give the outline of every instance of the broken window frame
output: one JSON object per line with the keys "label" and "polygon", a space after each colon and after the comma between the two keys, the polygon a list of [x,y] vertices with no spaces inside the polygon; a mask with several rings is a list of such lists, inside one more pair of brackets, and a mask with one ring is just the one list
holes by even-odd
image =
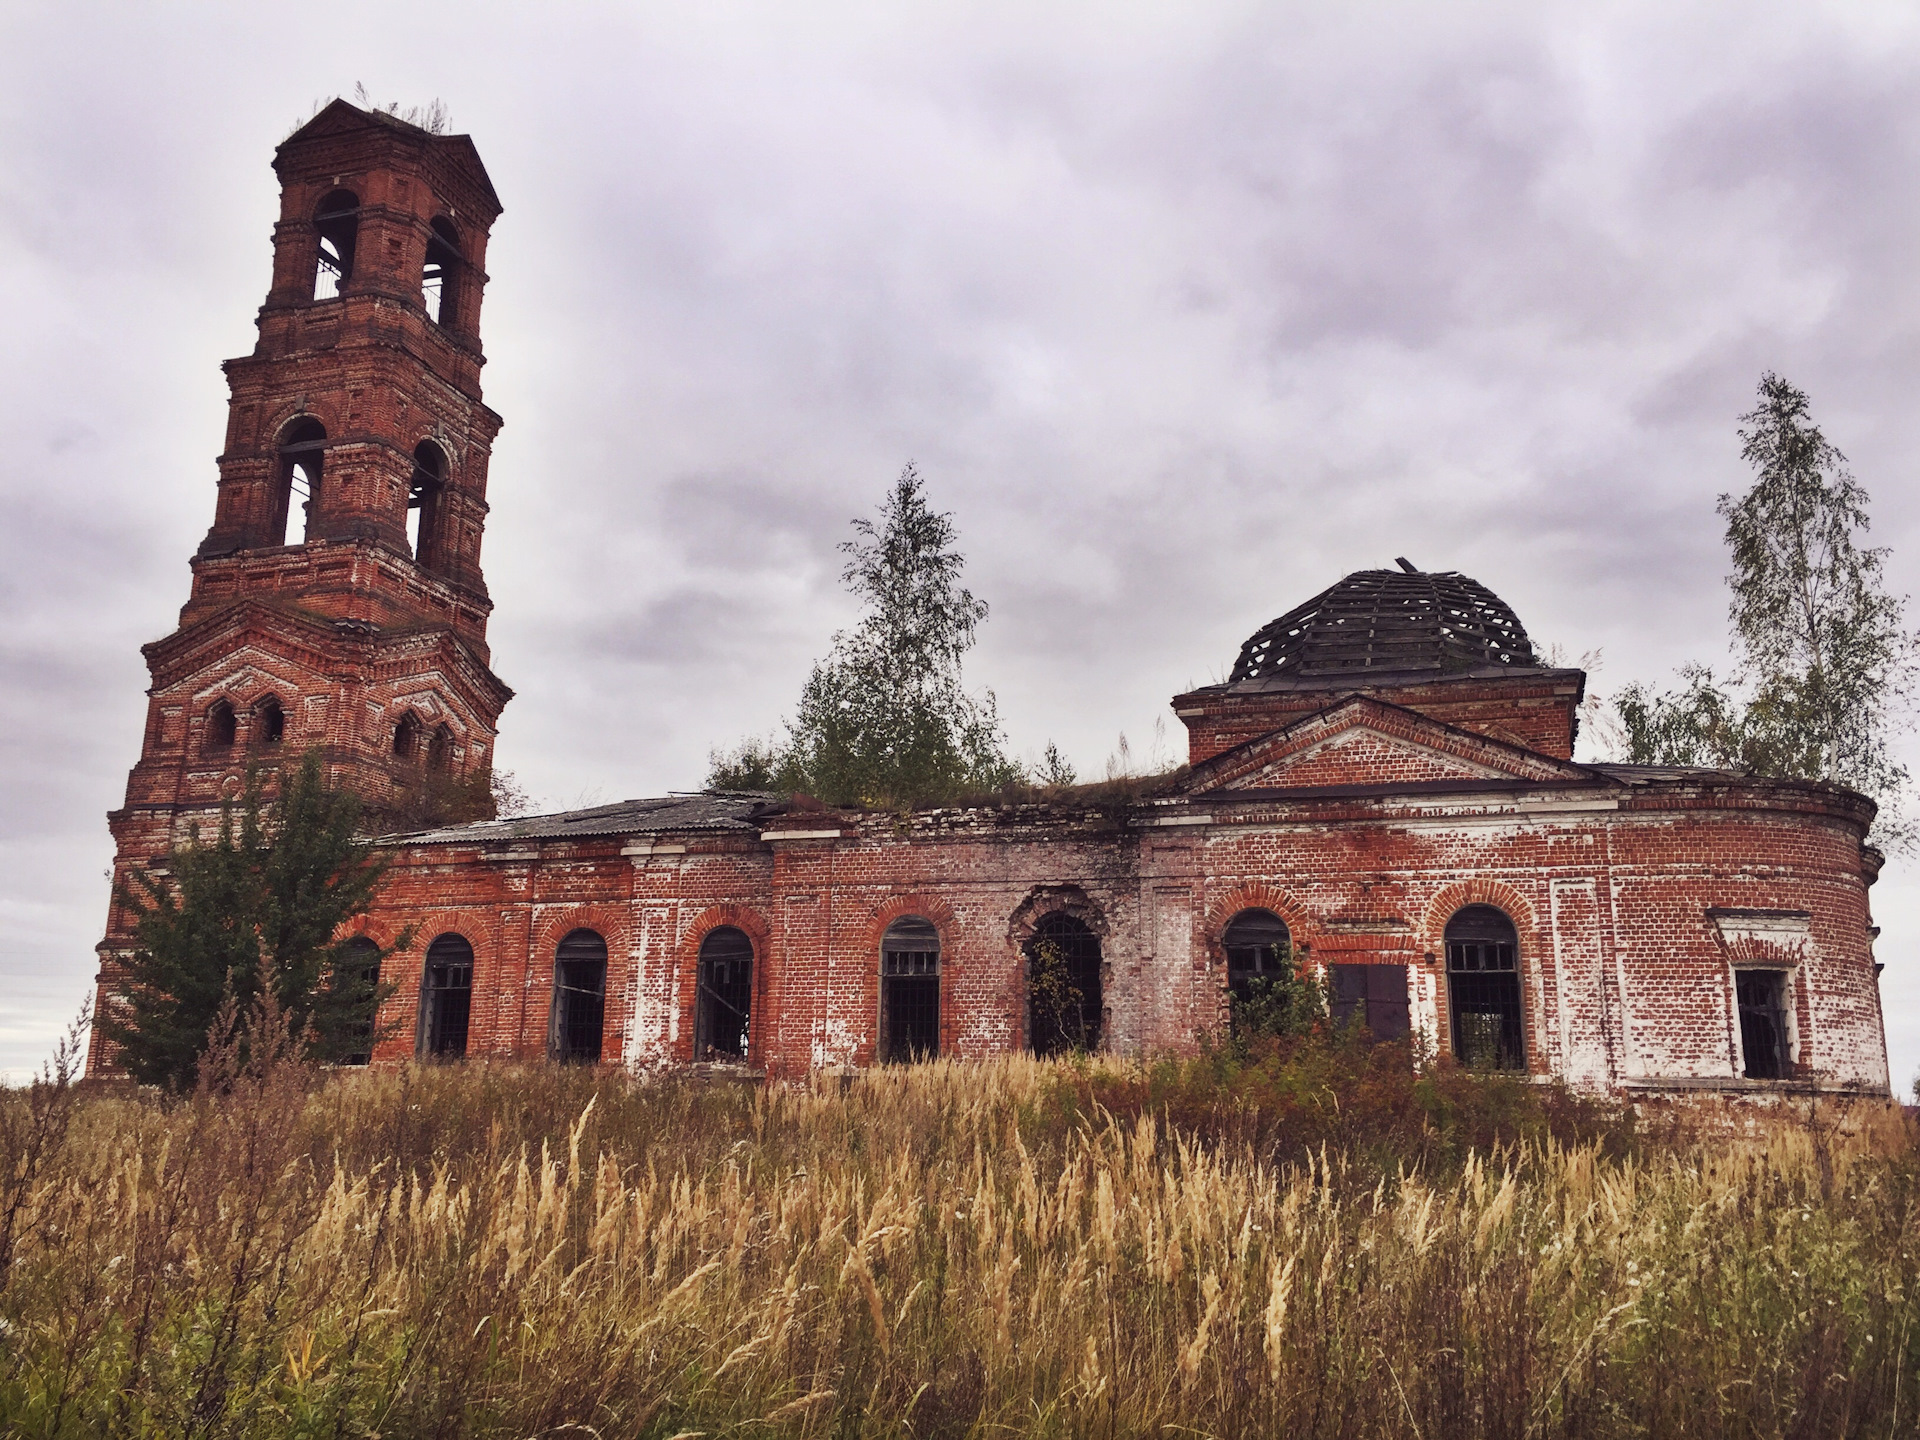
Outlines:
{"label": "broken window frame", "polygon": [[557,1063],[598,1065],[603,1059],[608,962],[608,946],[602,934],[584,927],[571,930],[556,946],[549,1034],[549,1053]]}
{"label": "broken window frame", "polygon": [[[1028,1048],[1037,1056],[1097,1051],[1101,1045],[1104,1018],[1103,971],[1104,955],[1099,937],[1084,921],[1066,911],[1053,911],[1041,917],[1023,948],[1026,957]],[[1049,945],[1057,947],[1060,976],[1042,976],[1039,972]],[[1043,989],[1058,989],[1056,996],[1042,993]]]}
{"label": "broken window frame", "polygon": [[941,1046],[941,944],[938,930],[930,920],[916,914],[897,917],[888,927],[881,940],[880,1057],[881,1063],[914,1063],[938,1056]]}
{"label": "broken window frame", "polygon": [[1793,971],[1786,967],[1738,965],[1733,969],[1735,1013],[1740,1040],[1741,1075],[1745,1080],[1776,1081],[1792,1078],[1794,1072],[1792,1015]]}
{"label": "broken window frame", "polygon": [[447,217],[441,216],[432,220],[422,268],[421,283],[422,304],[430,321],[443,328],[453,328],[458,317],[459,272],[463,262],[458,231]]}
{"label": "broken window frame", "polygon": [[474,958],[471,942],[457,932],[443,932],[428,946],[422,969],[420,1023],[417,1051],[421,1059],[455,1060],[465,1058],[470,1043]]}
{"label": "broken window frame", "polygon": [[756,954],[751,937],[738,927],[722,924],[702,937],[697,960],[693,1059],[698,1063],[749,1063],[752,1043],[752,1012]]}
{"label": "broken window frame", "polygon": [[429,770],[443,774],[452,767],[453,737],[450,728],[444,723],[434,729],[428,737],[425,754],[426,765]]}
{"label": "broken window frame", "polygon": [[1510,916],[1496,906],[1477,904],[1464,907],[1449,918],[1444,932],[1451,1045],[1455,1059],[1468,1067],[1523,1072],[1528,1068],[1518,931]]}
{"label": "broken window frame", "polygon": [[323,198],[316,210],[313,224],[316,232],[316,260],[311,299],[316,302],[338,298],[353,275],[360,207],[359,198],[350,190],[336,189]]}

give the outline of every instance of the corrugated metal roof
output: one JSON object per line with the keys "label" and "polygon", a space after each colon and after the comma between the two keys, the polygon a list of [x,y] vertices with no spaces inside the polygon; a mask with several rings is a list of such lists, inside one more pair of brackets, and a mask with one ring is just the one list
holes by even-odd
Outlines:
{"label": "corrugated metal roof", "polygon": [[691,830],[711,830],[757,832],[762,822],[785,808],[775,795],[749,792],[723,792],[636,799],[578,810],[504,820],[486,821],[380,837],[383,844],[494,844],[525,840],[562,839]]}

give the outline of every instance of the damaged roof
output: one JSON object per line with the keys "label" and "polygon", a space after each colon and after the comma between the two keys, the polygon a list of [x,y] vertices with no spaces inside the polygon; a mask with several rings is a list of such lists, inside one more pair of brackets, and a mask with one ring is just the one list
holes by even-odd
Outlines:
{"label": "damaged roof", "polygon": [[705,792],[621,801],[611,804],[550,814],[471,823],[381,836],[382,844],[493,844],[524,840],[563,839],[692,830],[756,832],[764,820],[787,809],[780,797],[763,792]]}

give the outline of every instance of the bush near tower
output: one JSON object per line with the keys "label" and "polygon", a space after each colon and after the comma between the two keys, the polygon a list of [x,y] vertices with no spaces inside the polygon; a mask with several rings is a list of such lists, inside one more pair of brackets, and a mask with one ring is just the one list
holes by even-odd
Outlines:
{"label": "bush near tower", "polygon": [[242,796],[224,806],[212,838],[194,832],[170,853],[164,874],[136,869],[118,897],[134,912],[138,949],[127,963],[124,1003],[103,1009],[97,1023],[121,1053],[121,1065],[134,1080],[178,1091],[192,1087],[221,1006],[230,998],[244,1017],[260,989],[268,986],[311,1058],[334,1061],[368,1049],[378,1006],[395,988],[377,981],[377,966],[412,937],[383,948],[339,932],[367,909],[388,865],[357,832],[362,808],[356,796],[328,785],[316,753],[309,752],[268,801],[264,774],[251,770]]}

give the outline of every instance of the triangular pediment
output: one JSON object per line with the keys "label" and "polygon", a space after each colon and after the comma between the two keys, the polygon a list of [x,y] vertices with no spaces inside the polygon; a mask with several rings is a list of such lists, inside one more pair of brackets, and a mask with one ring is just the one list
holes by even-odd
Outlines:
{"label": "triangular pediment", "polygon": [[1187,793],[1229,790],[1316,790],[1335,787],[1411,787],[1450,782],[1579,781],[1593,778],[1584,767],[1510,743],[1452,727],[1411,710],[1356,695],[1271,734],[1248,741],[1193,768]]}
{"label": "triangular pediment", "polygon": [[322,108],[309,120],[287,138],[287,143],[375,128],[375,123],[364,111],[343,99],[335,98]]}

